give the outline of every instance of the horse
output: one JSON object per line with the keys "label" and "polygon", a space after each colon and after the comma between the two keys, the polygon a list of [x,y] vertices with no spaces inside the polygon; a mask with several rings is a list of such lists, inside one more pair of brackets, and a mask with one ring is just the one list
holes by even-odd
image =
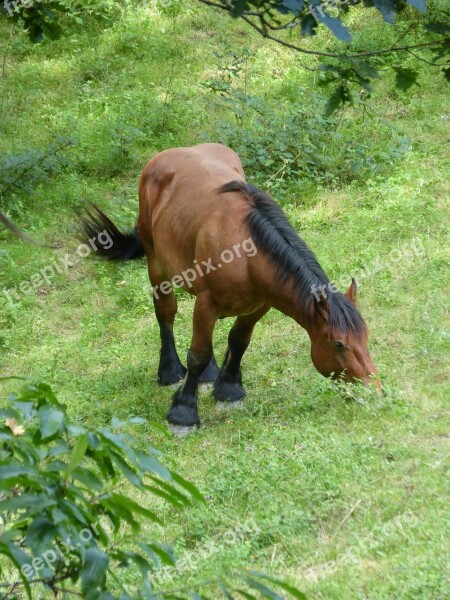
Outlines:
{"label": "horse", "polygon": [[[240,159],[232,149],[218,143],[207,143],[189,147],[172,148],[161,152],[149,161],[141,174],[139,186],[139,216],[134,230],[122,232],[94,203],[80,214],[83,241],[95,240],[102,231],[111,237],[113,244],[96,248],[98,257],[115,260],[128,260],[146,256],[156,317],[159,325],[161,344],[157,381],[162,385],[182,384],[174,393],[167,419],[172,428],[187,431],[200,425],[197,402],[198,383],[212,382],[214,400],[223,403],[241,403],[246,393],[242,383],[241,362],[250,341],[255,324],[273,307],[296,321],[310,337],[312,363],[323,376],[374,385],[381,392],[382,387],[368,349],[368,329],[356,305],[357,286],[354,278],[345,294],[340,293],[330,281],[313,253],[290,224],[284,212],[268,194],[247,183]],[[187,357],[187,368],[182,364],[176,349],[173,327],[178,305],[173,287],[178,287],[195,296],[192,339]],[[216,320],[226,317],[237,317],[228,335],[228,346],[220,370],[214,356],[212,338]]]}

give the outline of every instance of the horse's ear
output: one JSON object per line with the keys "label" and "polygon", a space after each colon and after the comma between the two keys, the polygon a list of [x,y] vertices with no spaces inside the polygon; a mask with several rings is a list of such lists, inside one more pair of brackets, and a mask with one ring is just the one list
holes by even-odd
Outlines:
{"label": "horse's ear", "polygon": [[316,298],[315,303],[315,308],[317,313],[322,317],[325,322],[328,322],[328,312],[329,308],[328,303],[328,299],[324,297],[323,297],[318,300]]}
{"label": "horse's ear", "polygon": [[353,277],[351,283],[345,294],[347,298],[349,298],[350,301],[355,304],[356,302],[357,290],[357,286],[356,281]]}

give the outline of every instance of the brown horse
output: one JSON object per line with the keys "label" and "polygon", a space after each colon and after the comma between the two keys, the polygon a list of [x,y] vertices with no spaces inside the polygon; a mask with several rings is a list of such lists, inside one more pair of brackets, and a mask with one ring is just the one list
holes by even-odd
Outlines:
{"label": "brown horse", "polygon": [[[170,424],[187,428],[198,425],[197,390],[198,382],[214,382],[213,394],[216,400],[223,402],[241,401],[245,394],[241,378],[241,359],[249,344],[254,326],[270,308],[274,307],[293,319],[308,332],[311,343],[311,356],[315,367],[324,376],[342,377],[347,381],[361,380],[365,385],[372,381],[381,390],[367,346],[367,328],[355,305],[356,287],[354,280],[345,294],[339,293],[332,285],[313,254],[291,226],[282,210],[269,195],[247,184],[239,157],[224,145],[210,143],[188,148],[174,148],[159,153],[147,164],[140,179],[138,224],[131,233],[122,233],[95,205],[82,219],[84,241],[106,230],[114,241],[110,249],[98,248],[98,254],[109,259],[132,259],[146,254],[156,314],[160,329],[161,345],[158,380],[162,386],[184,381],[175,393],[167,418]],[[177,307],[173,286],[182,287],[196,297],[193,315],[193,334],[185,368],[178,357],[173,334],[173,325]],[[228,347],[222,367],[218,369],[213,353],[212,338],[216,319],[237,316],[228,336]]]}

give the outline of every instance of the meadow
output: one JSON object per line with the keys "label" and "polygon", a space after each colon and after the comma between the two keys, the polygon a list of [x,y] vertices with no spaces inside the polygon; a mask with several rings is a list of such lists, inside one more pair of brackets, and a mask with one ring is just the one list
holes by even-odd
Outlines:
{"label": "meadow", "polygon": [[[390,72],[377,84],[373,96],[328,118],[322,117],[326,97],[318,71],[309,72],[292,52],[263,40],[243,24],[191,2],[126,3],[106,16],[67,24],[69,33],[60,40],[35,45],[4,21],[0,22],[0,160],[4,187],[29,163],[39,163],[32,176],[10,187],[0,206],[27,232],[56,246],[56,251],[27,245],[0,229],[0,375],[18,375],[50,383],[77,422],[101,424],[134,416],[148,418],[148,425],[136,425],[131,433],[161,449],[167,463],[197,485],[208,501],[180,512],[164,508],[165,528],[157,533],[174,546],[181,566],[165,571],[157,582],[163,589],[175,589],[227,574],[246,565],[294,583],[308,598],[445,599],[450,590],[448,487],[449,428],[448,409],[448,281],[449,105],[446,84],[423,62],[419,82],[409,94],[393,89]],[[242,369],[247,394],[243,410],[218,410],[208,390],[200,392],[201,428],[184,439],[167,434],[153,424],[163,425],[173,391],[155,383],[160,340],[144,261],[113,265],[78,256],[74,211],[88,201],[96,203],[125,229],[134,225],[137,214],[137,183],[145,162],[162,149],[216,140],[231,145],[242,157],[248,180],[273,194],[331,278],[348,287],[352,274],[359,280],[359,304],[370,331],[370,349],[387,392],[381,399],[356,386],[346,392],[317,374],[310,360],[307,334],[281,314],[271,310],[257,326]],[[180,356],[185,357],[190,343],[193,299],[179,290],[176,338]],[[218,321],[214,337],[216,357],[222,357],[231,320]],[[369,32],[374,45],[392,34],[375,14]],[[18,383],[0,383],[2,402]],[[331,43],[324,32],[309,44]],[[355,29],[367,37],[368,31],[356,20]]]}

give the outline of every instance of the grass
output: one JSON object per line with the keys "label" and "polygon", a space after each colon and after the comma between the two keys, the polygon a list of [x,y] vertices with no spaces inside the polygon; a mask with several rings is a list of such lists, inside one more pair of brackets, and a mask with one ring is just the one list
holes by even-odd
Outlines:
{"label": "grass", "polygon": [[[350,400],[316,373],[310,361],[307,335],[283,315],[271,311],[258,325],[243,364],[248,395],[243,411],[218,411],[209,393],[201,393],[200,410],[203,427],[186,439],[168,437],[150,424],[133,432],[140,439],[150,438],[177,470],[196,483],[208,499],[207,506],[195,506],[181,514],[166,510],[163,537],[175,546],[182,567],[164,573],[159,583],[167,588],[194,584],[244,565],[282,577],[295,584],[311,598],[438,599],[448,595],[448,454],[448,315],[446,305],[448,162],[448,100],[444,84],[424,69],[421,86],[412,96],[390,91],[389,82],[380,83],[365,115],[361,108],[345,110],[324,142],[333,177],[318,183],[282,172],[276,179],[286,212],[332,278],[343,279],[378,262],[383,268],[360,281],[360,305],[371,332],[371,352],[389,391],[384,399],[365,398],[359,389]],[[61,173],[36,183],[31,193],[17,191],[2,205],[27,232],[58,244],[56,252],[28,247],[1,230],[0,271],[1,289],[16,287],[67,253],[74,263],[77,245],[71,230],[73,208],[86,199],[98,203],[122,224],[132,224],[137,215],[136,180],[147,159],[164,148],[216,138],[217,115],[230,109],[201,85],[215,75],[215,51],[224,55],[228,47],[251,48],[253,55],[244,74],[250,93],[292,109],[299,101],[318,111],[315,76],[299,68],[289,52],[265,43],[239,23],[187,3],[179,14],[124,10],[105,28],[92,20],[59,42],[33,46],[16,34],[6,50],[5,76],[1,78],[1,149],[5,154],[47,145],[56,134],[73,136],[78,143],[67,152],[72,164]],[[13,306],[0,294],[0,374],[21,375],[51,383],[79,422],[108,423],[112,417],[140,416],[163,424],[173,390],[157,387],[158,330],[150,300],[145,264],[108,265],[78,259],[75,265],[43,282]],[[378,156],[379,170],[343,178],[342,147],[351,148],[353,141],[366,144],[368,156]],[[176,333],[181,357],[189,347],[193,299],[180,294]],[[216,355],[222,356],[231,320],[219,321],[215,334]],[[396,261],[395,249],[409,248],[415,238],[424,250]],[[278,170],[275,164],[255,179],[261,186]],[[390,151],[400,137],[409,141],[399,157]],[[247,111],[243,128],[251,132],[256,120]],[[4,383],[3,396],[12,388]]]}

